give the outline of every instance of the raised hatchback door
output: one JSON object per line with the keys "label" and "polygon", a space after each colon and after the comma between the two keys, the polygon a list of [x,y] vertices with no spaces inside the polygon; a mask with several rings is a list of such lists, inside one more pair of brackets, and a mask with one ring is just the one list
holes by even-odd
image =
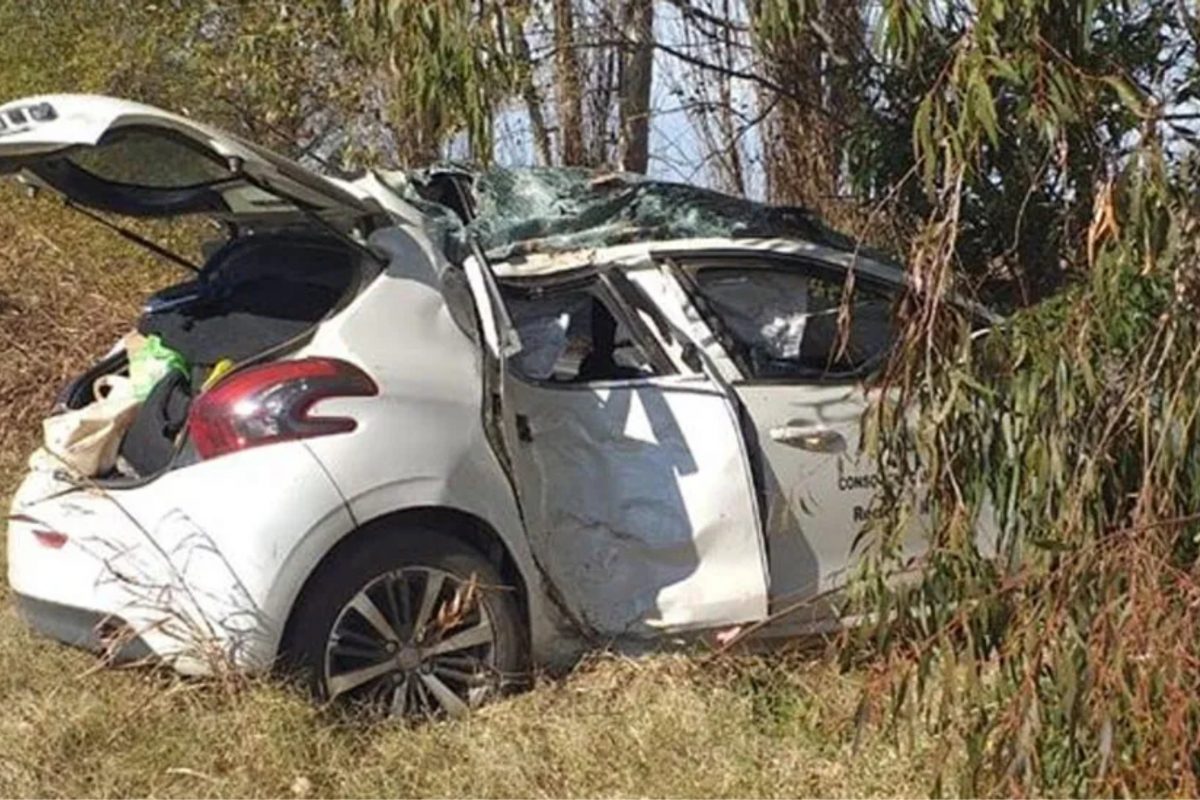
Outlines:
{"label": "raised hatchback door", "polygon": [[37,96],[0,105],[0,173],[22,173],[29,181],[55,189],[75,203],[123,215],[163,217],[196,212],[240,218],[316,212],[335,225],[353,225],[376,209],[372,201],[349,185],[317,174],[239,137],[154,107],[110,97],[68,94]]}

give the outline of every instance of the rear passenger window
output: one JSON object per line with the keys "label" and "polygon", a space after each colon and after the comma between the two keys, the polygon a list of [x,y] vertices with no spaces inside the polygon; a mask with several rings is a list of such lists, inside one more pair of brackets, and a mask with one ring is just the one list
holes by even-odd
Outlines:
{"label": "rear passenger window", "polygon": [[850,298],[844,335],[839,335],[839,318],[844,282],[820,275],[808,274],[799,269],[703,267],[694,271],[700,306],[719,331],[726,346],[749,378],[838,379],[865,375],[884,360],[894,338],[893,304],[891,295],[860,284],[856,286]]}
{"label": "rear passenger window", "polygon": [[505,302],[521,342],[521,350],[511,358],[510,364],[519,375],[530,380],[564,384],[641,378],[658,374],[648,354],[629,329],[596,293],[583,289],[529,297],[506,290]]}

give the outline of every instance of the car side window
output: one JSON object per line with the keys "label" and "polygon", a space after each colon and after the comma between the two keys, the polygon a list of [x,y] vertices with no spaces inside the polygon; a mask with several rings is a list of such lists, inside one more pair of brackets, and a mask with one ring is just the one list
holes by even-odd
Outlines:
{"label": "car side window", "polygon": [[509,362],[515,372],[528,380],[567,384],[643,378],[659,374],[647,352],[599,294],[586,288],[531,296],[505,291],[505,301],[523,347]]}
{"label": "car side window", "polygon": [[812,380],[849,379],[867,374],[884,360],[894,339],[893,299],[887,292],[856,284],[846,307],[849,315],[843,330],[838,323],[845,283],[832,276],[791,267],[699,267],[692,272],[701,309],[719,328],[731,353],[748,376],[755,379],[807,379]]}

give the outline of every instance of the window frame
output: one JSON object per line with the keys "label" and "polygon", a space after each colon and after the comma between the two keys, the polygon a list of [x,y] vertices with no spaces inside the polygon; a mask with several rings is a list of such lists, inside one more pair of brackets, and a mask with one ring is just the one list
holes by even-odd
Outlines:
{"label": "window frame", "polygon": [[[878,373],[886,358],[854,372],[829,375],[785,376],[756,376],[744,355],[742,345],[718,312],[710,307],[697,278],[697,273],[705,269],[750,270],[799,273],[806,276],[824,278],[843,285],[852,268],[828,263],[809,257],[768,252],[740,251],[705,251],[683,254],[665,254],[660,258],[670,268],[703,321],[740,375],[739,385],[853,386],[863,383]],[[889,297],[894,306],[904,288],[903,283],[895,283],[855,270],[856,286],[870,289]]]}
{"label": "window frame", "polygon": [[[502,300],[507,300],[514,292],[526,299],[535,299],[560,293],[585,292],[603,304],[619,325],[627,329],[634,344],[642,350],[655,372],[640,377],[563,382],[529,377],[510,365],[506,370],[507,374],[527,385],[558,390],[575,391],[614,386],[629,386],[642,384],[678,374],[678,369],[644,322],[632,309],[624,292],[642,292],[636,285],[619,285],[604,270],[590,270],[584,274],[571,276],[548,282],[536,279],[507,278],[497,280]],[[654,305],[649,297],[641,297],[647,305]]]}

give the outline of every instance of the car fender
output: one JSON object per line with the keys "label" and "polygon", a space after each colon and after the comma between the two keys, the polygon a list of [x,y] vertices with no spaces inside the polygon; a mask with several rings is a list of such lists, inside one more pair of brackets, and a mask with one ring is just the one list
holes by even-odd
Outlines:
{"label": "car fender", "polygon": [[[481,519],[500,538],[525,581],[535,659],[540,659],[553,640],[561,640],[564,625],[556,614],[528,544],[514,488],[484,431],[479,348],[454,320],[442,294],[440,275],[449,267],[420,227],[397,226],[376,232],[370,243],[390,258],[382,274],[335,317],[322,324],[303,353],[345,359],[363,368],[375,381],[380,392],[376,396],[333,398],[315,404],[311,414],[351,417],[357,425],[353,432],[308,440],[306,444],[342,494],[357,529],[371,521],[395,513],[418,508],[447,508]],[[351,532],[343,531],[330,538],[296,543],[293,565],[287,582],[290,605],[306,578],[341,537]]]}

